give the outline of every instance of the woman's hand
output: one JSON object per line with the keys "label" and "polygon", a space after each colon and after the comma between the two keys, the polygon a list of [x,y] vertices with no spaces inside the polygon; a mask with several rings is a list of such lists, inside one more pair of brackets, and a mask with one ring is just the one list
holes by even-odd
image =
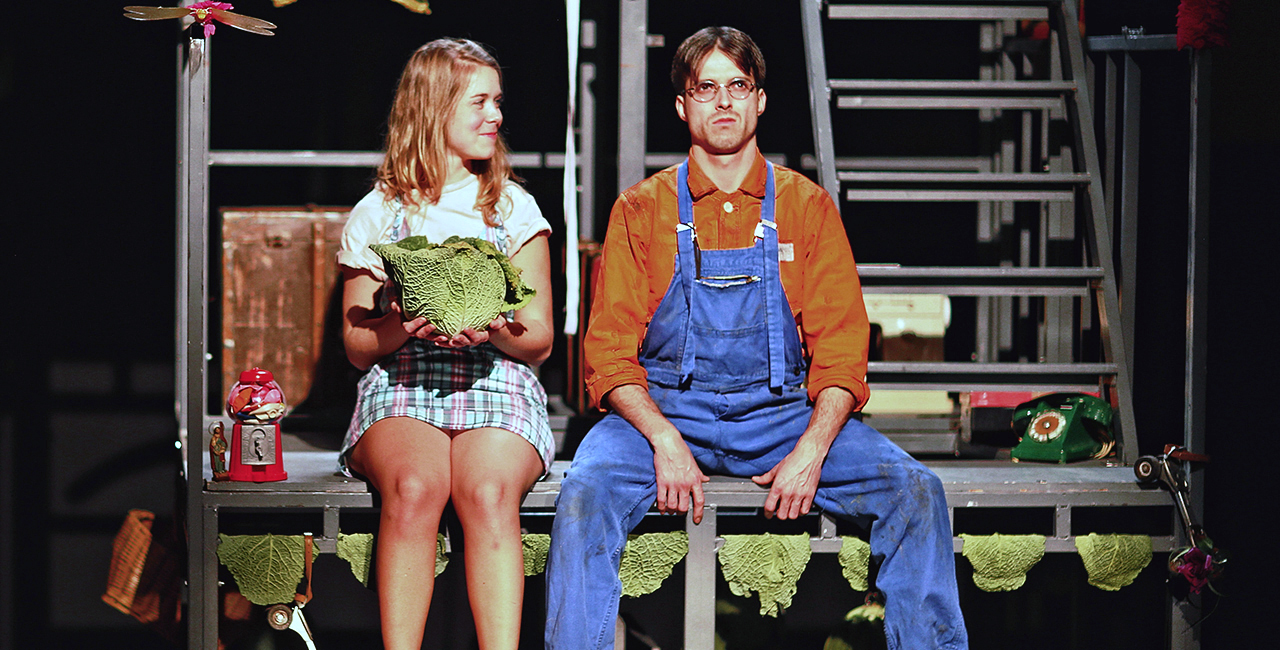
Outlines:
{"label": "woman's hand", "polygon": [[466,328],[453,337],[449,337],[440,331],[424,317],[409,319],[396,299],[391,299],[390,304],[390,309],[401,316],[402,326],[409,337],[423,340],[441,347],[450,348],[460,348],[473,347],[488,342],[490,338],[490,333],[504,328],[508,325],[506,318],[501,315],[493,319],[485,330],[480,331],[470,328]]}

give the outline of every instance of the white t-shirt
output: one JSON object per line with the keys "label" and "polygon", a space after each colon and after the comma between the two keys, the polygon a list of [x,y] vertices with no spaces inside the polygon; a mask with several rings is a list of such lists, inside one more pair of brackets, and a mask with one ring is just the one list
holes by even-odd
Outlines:
{"label": "white t-shirt", "polygon": [[[466,179],[444,186],[437,204],[405,205],[406,236],[417,235],[426,236],[432,243],[440,243],[452,236],[485,238],[487,227],[475,206],[480,186],[477,175],[468,175]],[[351,212],[344,229],[337,258],[338,264],[352,268],[369,269],[379,281],[386,281],[382,260],[367,247],[371,244],[391,241],[398,204],[388,199],[381,189],[376,188],[357,203]],[[506,232],[506,254],[512,255],[531,239],[541,233],[550,231],[550,224],[542,215],[533,197],[516,183],[508,181],[504,188],[504,197],[497,203],[498,217]]]}

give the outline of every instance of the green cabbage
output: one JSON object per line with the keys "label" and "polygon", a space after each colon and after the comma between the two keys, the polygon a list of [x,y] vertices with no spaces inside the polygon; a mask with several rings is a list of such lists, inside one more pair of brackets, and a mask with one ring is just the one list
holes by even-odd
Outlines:
{"label": "green cabbage", "polygon": [[524,571],[526,577],[537,575],[545,571],[547,559],[549,553],[550,539],[549,534],[527,533],[522,533],[522,544]]}
{"label": "green cabbage", "polygon": [[961,534],[963,545],[962,555],[968,558],[974,569],[973,580],[980,589],[990,592],[1016,590],[1025,584],[1027,572],[1041,560],[1045,552],[1045,537],[1041,535],[975,535]]}
{"label": "green cabbage", "polygon": [[639,597],[657,590],[671,573],[674,566],[688,554],[688,537],[686,531],[674,531],[662,533],[631,534],[620,558],[619,573],[622,584],[622,595],[630,597]]}
{"label": "green cabbage", "polygon": [[1078,552],[1087,571],[1089,584],[1107,591],[1115,591],[1132,583],[1138,574],[1150,563],[1153,552],[1152,542],[1149,536],[1117,534],[1111,535],[1101,535],[1092,533],[1086,536],[1076,536],[1075,543]]}
{"label": "green cabbage", "polygon": [[746,597],[753,591],[758,593],[760,601],[760,615],[775,617],[785,608],[790,607],[797,583],[811,557],[811,544],[808,534],[780,535],[765,533],[758,535],[724,535],[725,542],[718,555],[723,575],[733,594]]}
{"label": "green cabbage", "polygon": [[865,541],[856,537],[844,536],[838,555],[838,560],[842,568],[843,575],[855,591],[866,592],[869,588],[869,564],[871,553],[869,544]]}
{"label": "green cabbage", "polygon": [[392,244],[374,244],[369,248],[384,260],[388,273],[399,288],[401,305],[408,318],[424,317],[446,336],[453,336],[467,328],[483,331],[497,315],[526,306],[536,293],[521,280],[520,271],[490,242],[477,238],[451,237],[441,244],[432,244],[425,236],[412,236]]}

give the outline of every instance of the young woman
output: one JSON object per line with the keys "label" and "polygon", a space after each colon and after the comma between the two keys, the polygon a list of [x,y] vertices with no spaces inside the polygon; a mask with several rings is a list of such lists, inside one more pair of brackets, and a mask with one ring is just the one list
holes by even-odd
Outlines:
{"label": "young woman", "polygon": [[[349,361],[368,372],[359,384],[357,406],[339,459],[343,470],[366,477],[382,496],[375,572],[384,644],[388,650],[419,649],[434,585],[436,540],[442,511],[451,498],[464,530],[466,579],[481,649],[517,648],[523,592],[523,566],[518,504],[549,465],[555,450],[546,416],[546,395],[531,368],[546,360],[553,342],[548,237],[550,227],[530,195],[514,182],[501,135],[501,74],[496,61],[481,46],[467,40],[441,39],[422,46],[411,58],[402,74],[389,118],[385,157],[375,187],[353,210],[344,231],[338,261],[344,277],[344,343]],[[397,241],[409,235],[424,235],[437,244],[451,235],[482,237],[506,253],[538,295],[510,318],[498,316],[485,331],[466,330],[453,337],[444,336],[422,318],[408,319],[385,289],[387,274],[368,244]]]}

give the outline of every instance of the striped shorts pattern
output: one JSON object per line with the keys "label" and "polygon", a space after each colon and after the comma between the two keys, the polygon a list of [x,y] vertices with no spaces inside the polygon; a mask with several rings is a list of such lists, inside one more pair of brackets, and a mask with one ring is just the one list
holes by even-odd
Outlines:
{"label": "striped shorts pattern", "polygon": [[467,349],[446,349],[413,339],[393,355],[372,366],[358,384],[356,407],[339,458],[339,470],[348,476],[347,458],[352,447],[373,423],[388,417],[410,417],[444,430],[455,431],[492,427],[510,431],[529,441],[539,453],[546,471],[554,458],[555,446],[546,411],[547,395],[530,366],[507,357],[490,343]]}

